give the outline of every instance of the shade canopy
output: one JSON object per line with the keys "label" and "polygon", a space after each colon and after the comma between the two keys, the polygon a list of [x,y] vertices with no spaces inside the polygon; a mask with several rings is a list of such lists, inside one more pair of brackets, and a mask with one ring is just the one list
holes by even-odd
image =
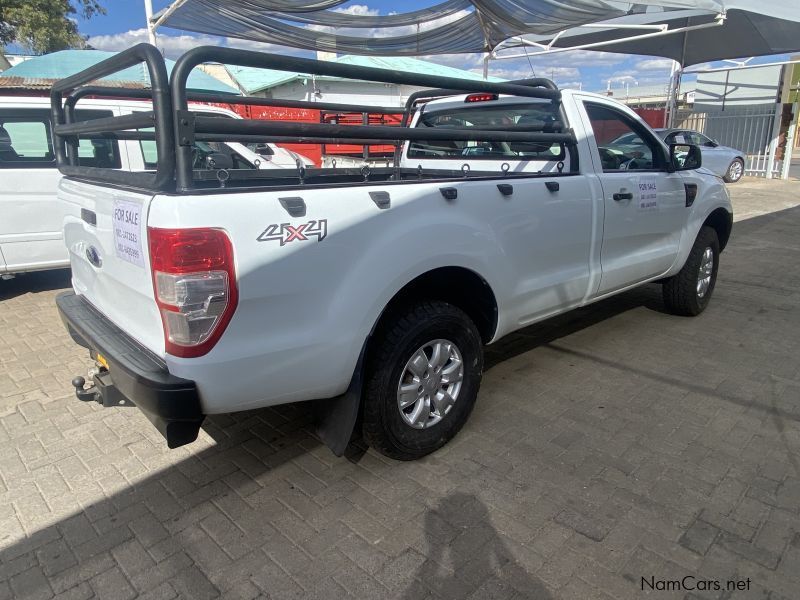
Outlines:
{"label": "shade canopy", "polygon": [[[383,56],[404,56],[449,53],[495,52],[517,46],[537,44],[548,49],[592,45],[592,49],[623,53],[644,54],[673,58],[684,66],[719,59],[800,51],[800,0],[639,0],[635,3],[615,0],[446,0],[430,7],[409,12],[386,15],[359,14],[357,7],[343,7],[347,0],[177,0],[154,17],[155,25],[214,35],[244,39],[318,51]],[[654,24],[663,25],[668,32],[654,28]],[[635,25],[650,26],[638,30]],[[717,22],[722,25],[704,28]]]}
{"label": "shade canopy", "polygon": [[385,56],[486,52],[509,37],[526,33],[552,34],[577,24],[593,22],[622,15],[633,5],[625,2],[607,2],[603,0],[447,0],[431,7],[401,14],[381,15],[354,14],[338,8],[345,0],[178,0],[154,17],[155,25],[209,34],[257,41],[319,51]]}
{"label": "shade canopy", "polygon": [[[555,40],[550,36],[528,35],[508,41],[495,51],[498,58],[514,56],[511,48],[516,47],[518,51],[523,46],[535,53],[538,45],[551,49],[586,48],[598,51],[659,56],[673,59],[683,67],[718,60],[788,53],[800,51],[800,1],[750,0],[737,0],[726,2],[714,11],[708,12],[716,2],[693,2],[686,0],[685,4],[703,8],[664,11],[652,6],[599,24],[602,28],[575,28],[565,32]],[[636,29],[631,26],[662,24],[670,34],[654,30]]]}

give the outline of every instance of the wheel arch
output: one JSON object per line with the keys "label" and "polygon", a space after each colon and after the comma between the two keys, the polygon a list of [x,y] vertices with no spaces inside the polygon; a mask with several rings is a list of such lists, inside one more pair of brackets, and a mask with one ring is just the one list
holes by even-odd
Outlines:
{"label": "wheel arch", "polygon": [[481,335],[484,345],[492,340],[497,329],[498,319],[498,306],[495,294],[490,285],[482,276],[469,268],[458,266],[446,266],[432,269],[417,276],[400,288],[388,302],[375,322],[371,335],[378,329],[383,321],[401,307],[418,300],[440,300],[451,304],[461,309],[472,319]]}
{"label": "wheel arch", "polygon": [[729,211],[724,208],[720,207],[711,212],[702,225],[711,227],[716,231],[720,246],[720,251],[724,250],[729,240],[732,230],[733,220],[733,216]]}

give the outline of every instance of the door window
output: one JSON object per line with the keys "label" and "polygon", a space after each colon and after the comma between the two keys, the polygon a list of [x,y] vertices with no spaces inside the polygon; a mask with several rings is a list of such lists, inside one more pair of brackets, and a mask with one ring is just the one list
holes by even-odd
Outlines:
{"label": "door window", "polygon": [[585,107],[593,130],[599,153],[603,172],[654,170],[661,170],[665,164],[665,158],[661,146],[649,132],[638,122],[616,109],[598,104],[586,103]]}
{"label": "door window", "polygon": [[[17,168],[55,168],[55,158],[50,127],[50,117],[48,109],[0,109],[0,169]],[[78,153],[79,165],[96,167],[117,168],[121,167],[118,144],[115,140],[100,138],[92,138],[79,140]],[[79,121],[113,116],[112,111],[88,110],[78,110],[75,117]]]}

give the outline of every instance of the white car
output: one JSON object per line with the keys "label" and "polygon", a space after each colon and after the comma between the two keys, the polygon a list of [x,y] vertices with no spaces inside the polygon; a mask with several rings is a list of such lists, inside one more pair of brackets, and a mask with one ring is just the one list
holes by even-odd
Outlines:
{"label": "white car", "polygon": [[[160,162],[158,178],[134,184],[111,184],[111,173],[83,171],[63,160],[59,197],[66,207],[65,240],[71,256],[74,289],[56,300],[72,339],[89,349],[97,364],[87,389],[84,377],[74,379],[77,397],[111,406],[135,402],[174,447],[194,441],[205,415],[247,410],[303,400],[319,400],[322,438],[338,453],[343,451],[359,415],[364,438],[379,451],[397,459],[413,459],[440,448],[464,425],[476,400],[483,370],[483,347],[530,324],[650,282],[661,282],[666,309],[678,315],[698,315],[708,306],[733,222],[729,196],[721,179],[701,170],[697,146],[667,147],[633,111],[610,98],[578,91],[559,91],[548,81],[515,84],[462,81],[217,48],[190,50],[173,70],[171,97],[161,101],[161,143],[176,160]],[[361,127],[221,121],[187,114],[182,76],[205,59],[232,64],[241,57],[245,64],[433,88],[432,97],[448,89],[476,89],[480,94],[451,95],[419,106],[409,127]],[[400,163],[390,168],[312,169],[299,181],[274,173],[231,170],[225,186],[201,177],[192,167],[190,140],[227,135],[239,139],[269,133],[278,137],[404,139]],[[605,143],[627,131],[637,133],[643,145],[623,164],[600,153]],[[109,123],[59,127],[60,137],[116,128]],[[54,108],[81,81],[78,76],[54,90]]]}
{"label": "white car", "polygon": [[[69,255],[63,241],[62,230],[66,207],[56,196],[60,178],[53,150],[49,100],[44,97],[0,97],[0,223],[0,277],[7,278],[18,272],[69,267]],[[81,140],[79,150],[80,162],[84,165],[133,171],[153,169],[156,161],[154,141],[121,141],[97,138]],[[196,147],[197,165],[206,168],[222,168],[230,162],[240,169],[277,167],[295,169],[298,157],[305,163],[309,160],[272,144],[266,145],[265,156],[257,154],[241,144],[200,143]],[[83,119],[119,116],[150,109],[149,102],[107,99],[81,101],[76,117]],[[241,118],[233,112],[217,107],[198,105],[192,107],[204,114],[232,118]],[[213,165],[208,162],[209,157],[217,159]]]}

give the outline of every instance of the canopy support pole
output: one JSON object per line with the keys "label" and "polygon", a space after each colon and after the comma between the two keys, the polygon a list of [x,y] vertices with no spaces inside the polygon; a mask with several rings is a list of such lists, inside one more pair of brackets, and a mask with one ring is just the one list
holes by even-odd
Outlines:
{"label": "canopy support pole", "polygon": [[667,101],[664,123],[664,127],[669,128],[674,127],[678,104],[678,98],[680,91],[680,87],[683,70],[681,66],[677,61],[673,61],[668,88]]}
{"label": "canopy support pole", "polygon": [[176,0],[164,10],[155,22],[152,23],[152,27],[150,28],[153,32],[165,22],[168,17],[184,4],[188,1],[186,0]]}
{"label": "canopy support pole", "polygon": [[593,48],[657,37],[722,26],[726,19],[725,13],[719,13],[712,22],[666,30],[666,25],[644,25],[629,26],[601,24],[591,24],[578,26],[573,29],[585,27],[594,28],[617,29],[628,29],[632,28],[649,29],[657,27],[657,31],[610,40],[555,48],[551,47],[566,30],[560,32],[548,43],[539,43],[516,36],[510,39],[520,42],[524,45],[538,47],[539,50],[530,54],[515,54],[503,55],[497,54],[497,49],[491,54],[494,59],[508,59],[523,58],[527,56],[535,56],[541,54],[548,54]]}

